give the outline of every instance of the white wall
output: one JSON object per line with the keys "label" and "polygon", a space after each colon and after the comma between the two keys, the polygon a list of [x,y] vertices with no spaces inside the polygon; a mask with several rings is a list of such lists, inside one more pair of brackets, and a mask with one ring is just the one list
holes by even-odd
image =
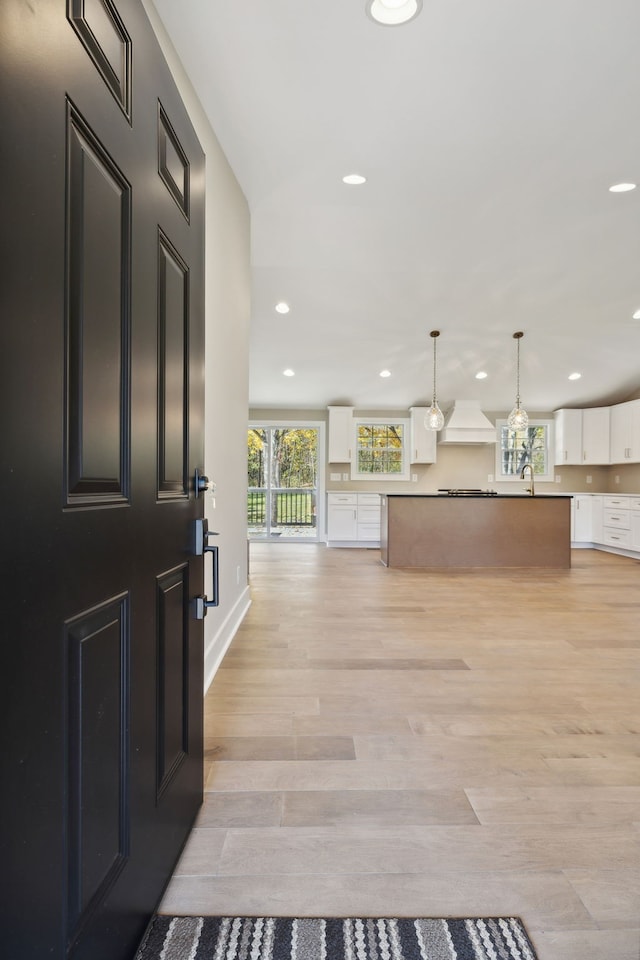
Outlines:
{"label": "white wall", "polygon": [[[215,500],[206,494],[206,512],[211,530],[217,531],[220,560],[220,606],[208,610],[205,622],[205,689],[209,686],[218,665],[248,607],[246,514],[249,324],[250,314],[250,222],[248,205],[151,0],[142,0],[206,156],[205,280],[206,345],[205,350],[205,473],[216,482]],[[207,557],[205,570],[206,588],[210,594],[211,567]]]}

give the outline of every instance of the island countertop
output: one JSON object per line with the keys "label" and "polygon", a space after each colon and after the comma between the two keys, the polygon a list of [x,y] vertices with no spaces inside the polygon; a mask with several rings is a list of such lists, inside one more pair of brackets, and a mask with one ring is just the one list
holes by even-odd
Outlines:
{"label": "island countertop", "polygon": [[576,494],[554,494],[542,493],[532,496],[526,493],[493,493],[475,492],[455,494],[438,493],[430,492],[414,494],[409,492],[400,492],[398,493],[389,493],[381,494],[381,496],[389,497],[432,498],[436,498],[442,500],[456,500],[473,498],[478,499],[524,499],[528,500],[551,499],[570,499]]}
{"label": "island countertop", "polygon": [[571,495],[485,494],[481,493],[460,495],[391,493],[381,495],[381,558],[384,565],[396,567],[536,567],[569,568],[571,564]]}

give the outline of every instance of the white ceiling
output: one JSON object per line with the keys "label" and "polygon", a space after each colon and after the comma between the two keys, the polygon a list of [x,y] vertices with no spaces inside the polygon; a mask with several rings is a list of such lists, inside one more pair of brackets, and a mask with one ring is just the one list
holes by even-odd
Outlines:
{"label": "white ceiling", "polygon": [[[401,27],[381,27],[366,17],[363,0],[154,0],[249,202],[252,227],[251,405],[314,408],[345,401],[362,408],[404,408],[430,399],[432,384],[432,329],[438,328],[438,396],[443,409],[454,399],[478,399],[485,410],[509,410],[515,398],[515,331],[521,330],[521,397],[530,412],[618,401],[640,388],[640,322],[631,318],[640,305],[640,190],[612,195],[607,187],[621,181],[640,182],[640,0],[426,0],[419,18]],[[364,186],[346,187],[340,178],[355,171],[369,178]],[[292,306],[287,317],[273,311],[280,299]],[[484,382],[473,379],[480,368],[490,374]],[[566,379],[574,370],[583,374],[577,382]]]}

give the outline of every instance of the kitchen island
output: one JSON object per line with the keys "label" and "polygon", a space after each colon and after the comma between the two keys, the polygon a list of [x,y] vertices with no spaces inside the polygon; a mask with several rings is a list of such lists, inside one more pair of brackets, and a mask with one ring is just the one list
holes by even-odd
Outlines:
{"label": "kitchen island", "polygon": [[564,568],[571,567],[571,497],[566,495],[547,495],[537,496],[498,494],[492,495],[443,496],[435,494],[386,494],[381,497],[381,560],[386,566],[433,568],[499,567]]}

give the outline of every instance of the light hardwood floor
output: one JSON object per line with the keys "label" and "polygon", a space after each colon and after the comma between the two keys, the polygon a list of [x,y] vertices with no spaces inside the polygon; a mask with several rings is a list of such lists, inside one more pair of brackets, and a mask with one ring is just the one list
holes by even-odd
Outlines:
{"label": "light hardwood floor", "polygon": [[373,550],[328,549],[321,544],[263,544],[251,544],[251,607],[205,699],[206,794],[203,809],[162,903],[161,912],[245,915],[370,916],[516,915],[522,918],[542,960],[640,960],[640,562],[590,550],[573,551],[571,571],[482,571],[438,572],[384,568]]}

